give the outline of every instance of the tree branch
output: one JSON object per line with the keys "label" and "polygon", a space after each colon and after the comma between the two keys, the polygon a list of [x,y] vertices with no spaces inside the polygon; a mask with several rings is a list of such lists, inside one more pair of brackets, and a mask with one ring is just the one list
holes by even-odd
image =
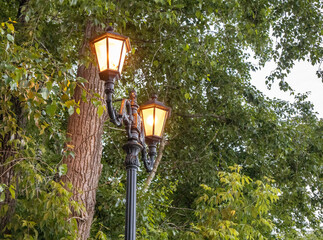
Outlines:
{"label": "tree branch", "polygon": [[223,121],[227,120],[224,116],[213,114],[212,113],[206,114],[198,114],[200,113],[195,114],[179,113],[174,113],[174,115],[180,116],[184,118],[205,118],[212,117]]}
{"label": "tree branch", "polygon": [[158,167],[163,155],[163,151],[165,147],[166,141],[165,137],[163,136],[162,140],[161,140],[158,152],[158,155],[154,163],[153,169],[150,173],[145,183],[144,190],[142,191],[146,192],[148,189],[150,185],[156,174]]}

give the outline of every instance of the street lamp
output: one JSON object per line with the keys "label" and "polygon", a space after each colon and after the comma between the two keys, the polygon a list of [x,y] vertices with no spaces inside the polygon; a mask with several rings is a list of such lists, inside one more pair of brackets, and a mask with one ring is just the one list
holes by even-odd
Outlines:
{"label": "street lamp", "polygon": [[[137,103],[137,96],[135,90],[131,91],[129,99],[123,99],[119,111],[114,110],[112,98],[114,91],[114,82],[120,78],[125,58],[126,53],[130,51],[130,41],[128,37],[113,32],[113,28],[109,28],[107,33],[102,34],[91,41],[91,46],[96,56],[99,70],[100,79],[105,82],[105,86],[106,102],[110,119],[111,122],[118,126],[125,126],[128,139],[127,143],[122,147],[127,152],[125,163],[127,174],[126,209],[125,240],[136,240],[136,193],[137,171],[139,165],[138,156],[139,152],[141,152],[144,165],[149,173],[152,169],[157,154],[156,149],[157,144],[162,137],[166,121],[170,114],[171,109],[157,100],[157,96],[153,95],[152,99],[139,107]],[[146,141],[148,146],[148,157],[146,149]]]}

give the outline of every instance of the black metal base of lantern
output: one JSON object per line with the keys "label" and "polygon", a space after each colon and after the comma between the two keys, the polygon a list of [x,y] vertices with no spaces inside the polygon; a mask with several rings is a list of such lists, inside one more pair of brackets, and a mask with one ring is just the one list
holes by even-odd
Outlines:
{"label": "black metal base of lantern", "polygon": [[99,76],[102,81],[116,81],[120,79],[120,75],[119,71],[107,70],[103,70],[105,71],[99,72]]}

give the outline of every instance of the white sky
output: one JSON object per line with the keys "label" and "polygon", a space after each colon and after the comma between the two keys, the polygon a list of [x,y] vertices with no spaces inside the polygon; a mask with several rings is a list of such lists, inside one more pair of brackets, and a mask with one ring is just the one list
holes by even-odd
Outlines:
{"label": "white sky", "polygon": [[[308,99],[310,101],[314,104],[314,109],[318,114],[318,118],[323,118],[323,84],[321,80],[317,77],[316,72],[318,70],[318,66],[313,66],[308,62],[297,62],[292,70],[285,80],[289,83],[290,86],[294,89],[296,93],[300,93],[311,92]],[[284,92],[279,89],[279,81],[277,80],[272,86],[271,90],[268,90],[265,81],[270,72],[274,70],[276,66],[274,62],[268,62],[264,68],[255,72],[251,72],[252,79],[251,83],[255,86],[267,96],[271,98],[275,98],[274,97],[292,102],[294,101],[294,97],[288,92]]]}

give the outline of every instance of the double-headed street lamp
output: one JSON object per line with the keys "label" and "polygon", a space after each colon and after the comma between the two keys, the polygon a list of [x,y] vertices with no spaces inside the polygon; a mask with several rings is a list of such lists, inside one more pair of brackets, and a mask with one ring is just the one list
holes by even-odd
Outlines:
{"label": "double-headed street lamp", "polygon": [[[153,95],[151,100],[140,106],[137,103],[137,96],[135,90],[131,91],[129,99],[123,99],[121,105],[119,112],[113,106],[112,98],[114,91],[114,82],[120,78],[126,54],[131,50],[130,41],[128,37],[113,32],[113,28],[109,28],[107,32],[97,37],[91,41],[91,45],[96,56],[99,69],[99,75],[101,80],[105,82],[105,86],[106,102],[110,119],[113,123],[119,127],[125,125],[128,141],[123,147],[127,154],[125,162],[127,173],[126,210],[125,240],[136,240],[136,193],[137,169],[139,165],[138,156],[140,151],[142,154],[142,159],[148,172],[152,170],[156,154],[156,146],[162,137],[166,121],[170,115],[171,109],[157,100],[157,96]],[[148,146],[148,157],[146,150],[146,142]]]}

